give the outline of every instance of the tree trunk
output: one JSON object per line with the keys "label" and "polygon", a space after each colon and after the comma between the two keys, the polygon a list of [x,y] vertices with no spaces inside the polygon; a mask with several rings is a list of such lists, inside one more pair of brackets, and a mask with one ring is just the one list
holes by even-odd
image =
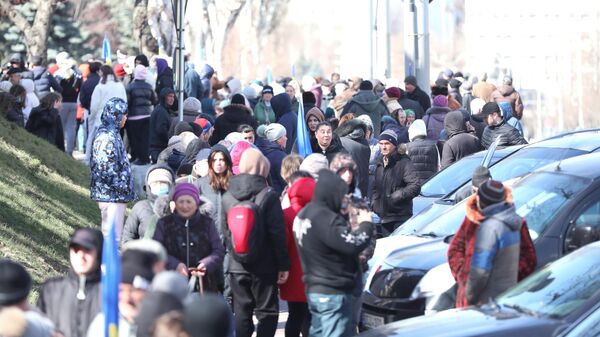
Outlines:
{"label": "tree trunk", "polygon": [[143,54],[150,58],[158,53],[158,42],[152,35],[150,27],[148,23],[148,15],[147,11],[148,5],[148,0],[135,0],[133,19],[133,29],[138,48],[138,52]]}

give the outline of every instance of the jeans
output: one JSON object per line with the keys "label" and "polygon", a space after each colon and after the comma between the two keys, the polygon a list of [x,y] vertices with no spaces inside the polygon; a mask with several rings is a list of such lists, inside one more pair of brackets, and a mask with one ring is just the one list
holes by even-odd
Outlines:
{"label": "jeans", "polygon": [[65,143],[65,152],[70,155],[71,155],[74,149],[76,141],[77,125],[76,115],[77,111],[77,103],[63,102],[62,107],[59,113],[61,120],[63,128]]}
{"label": "jeans", "polygon": [[256,331],[256,337],[273,337],[276,332],[278,321],[279,310],[278,293],[278,287],[276,283],[277,275],[263,277],[251,274],[230,273],[230,284],[233,296],[233,304],[235,316],[236,334],[237,337],[251,337],[254,331],[253,312],[258,320]]}
{"label": "jeans", "polygon": [[353,318],[352,294],[328,294],[308,293],[308,299],[309,309],[312,316],[309,336],[314,337],[344,337],[354,335],[352,326]]}

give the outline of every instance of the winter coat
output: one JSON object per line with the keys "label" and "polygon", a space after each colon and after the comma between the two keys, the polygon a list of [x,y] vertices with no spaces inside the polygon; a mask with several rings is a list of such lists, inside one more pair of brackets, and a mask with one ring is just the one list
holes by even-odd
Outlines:
{"label": "winter coat", "polygon": [[490,97],[490,101],[498,103],[501,102],[507,102],[511,105],[514,116],[518,118],[521,118],[523,111],[524,106],[519,93],[516,91],[512,85],[507,85],[505,84],[493,91]]}
{"label": "winter coat", "polygon": [[35,91],[36,95],[40,98],[51,92],[51,88],[55,92],[62,93],[62,88],[59,83],[53,75],[49,72],[47,68],[39,66],[35,66],[32,70],[34,85],[35,83]]}
{"label": "winter coat", "polygon": [[230,132],[237,132],[238,127],[242,124],[247,124],[251,126],[255,129],[257,128],[256,120],[252,117],[251,112],[245,105],[236,104],[232,104],[224,108],[224,113],[216,119],[213,133],[209,141],[210,145],[214,145],[225,138]]}
{"label": "winter coat", "polygon": [[290,202],[290,207],[283,210],[284,220],[286,227],[286,239],[291,265],[287,282],[280,286],[280,295],[282,300],[293,302],[307,302],[305,286],[302,280],[303,274],[300,258],[295,240],[293,229],[294,220],[297,214],[311,201],[314,191],[315,183],[312,178],[301,178],[294,183],[288,191],[288,195]]}
{"label": "winter coat", "polygon": [[100,81],[100,76],[95,73],[90,73],[86,81],[82,83],[81,89],[79,93],[79,102],[82,107],[89,111],[91,106],[91,100],[94,90]]}
{"label": "winter coat", "polygon": [[[72,269],[64,276],[52,278],[43,283],[40,288],[37,306],[41,312],[45,314],[55,325],[56,329],[62,333],[65,337],[76,337],[85,336],[88,329],[97,314],[101,312],[101,286],[100,263],[102,252],[102,247],[96,247],[98,254],[96,268],[88,275],[80,278]],[[80,292],[80,281],[84,281],[81,293],[85,298],[80,299],[77,297]]]}
{"label": "winter coat", "polygon": [[515,145],[528,144],[527,142],[519,132],[518,130],[502,121],[500,124],[492,126],[487,126],[484,130],[481,140],[481,144],[484,149],[488,149],[491,145],[495,141],[497,137],[500,137],[500,141],[497,148],[501,148]]}
{"label": "winter coat", "polygon": [[185,64],[184,81],[184,88],[185,98],[190,97],[194,97],[198,99],[198,100],[202,100],[202,91],[203,91],[201,79],[197,72],[195,70],[193,66],[189,64]]}
{"label": "winter coat", "polygon": [[[77,103],[78,94],[82,83],[82,75],[79,69],[74,66],[69,69],[59,69],[55,74],[56,78],[60,85],[62,89],[61,93],[63,98],[64,103]],[[70,73],[73,73],[68,76],[66,76]]]}
{"label": "winter coat", "polygon": [[496,89],[496,87],[492,84],[485,81],[480,81],[474,85],[473,88],[472,92],[473,96],[483,99],[485,102],[489,102],[493,100],[491,100],[491,95]]}
{"label": "winter coat", "polygon": [[462,113],[459,111],[452,111],[445,116],[444,127],[449,139],[444,144],[441,159],[441,164],[440,171],[462,158],[479,151],[481,148],[479,139],[473,135],[468,133],[466,127]]}
{"label": "winter coat", "polygon": [[297,134],[297,123],[298,117],[296,113],[292,109],[291,101],[288,94],[283,93],[274,96],[271,102],[273,110],[277,118],[277,122],[282,125],[286,129],[286,133],[287,139],[285,150],[286,154],[291,153],[293,147],[296,142]]}
{"label": "winter coat", "polygon": [[199,189],[201,195],[209,200],[213,205],[211,212],[209,215],[214,222],[217,231],[222,242],[224,237],[223,234],[223,229],[226,224],[226,214],[223,214],[222,203],[223,192],[219,191],[215,191],[210,184],[210,180],[209,176],[205,176],[196,180],[195,184]]}
{"label": "winter coat", "polygon": [[87,119],[88,127],[88,138],[86,142],[86,162],[89,162],[91,153],[93,139],[95,134],[101,123],[101,118],[102,112],[107,102],[112,98],[120,98],[127,102],[127,94],[125,88],[122,83],[115,81],[112,75],[109,75],[105,84],[99,83],[95,88],[92,95],[90,105],[90,112]]}
{"label": "winter coat", "polygon": [[373,230],[372,222],[362,222],[357,229],[352,231],[348,222],[340,213],[343,199],[348,189],[346,183],[333,172],[323,169],[319,174],[319,179],[311,202],[302,209],[294,220],[293,228],[304,274],[304,282],[306,286],[306,293],[335,294],[352,294],[356,284],[357,279],[360,274],[358,255],[368,246]]}
{"label": "winter coat", "polygon": [[136,117],[150,117],[154,106],[157,104],[157,98],[156,94],[150,85],[144,80],[135,80],[128,85],[126,90],[127,94],[129,111],[128,118],[132,119]]}
{"label": "winter coat", "polygon": [[439,139],[440,133],[444,128],[444,120],[447,113],[451,111],[448,107],[438,107],[434,106],[427,110],[423,120],[425,123],[427,131],[427,138],[431,140],[437,141]]}
{"label": "winter coat", "polygon": [[210,97],[212,89],[211,80],[211,79],[214,74],[214,70],[210,65],[206,64],[205,64],[199,74],[201,79],[202,89],[202,99],[205,99]]}
{"label": "winter coat", "polygon": [[412,199],[419,195],[421,186],[413,164],[408,156],[395,153],[389,157],[388,166],[384,166],[383,157],[378,161],[375,176],[375,185],[373,195],[373,209],[381,218],[382,223],[388,223],[397,222],[409,218],[412,214],[413,204]]}
{"label": "winter coat", "polygon": [[[228,272],[258,275],[268,278],[274,283],[278,272],[290,270],[290,261],[286,245],[284,221],[278,193],[270,190],[258,205],[258,217],[257,224],[264,230],[261,231],[260,247],[252,247],[258,250],[256,262],[250,263],[240,263],[234,257],[229,258]],[[223,209],[225,215],[238,201],[255,200],[257,195],[267,186],[266,179],[258,175],[240,174],[230,179],[229,189],[223,197]],[[233,250],[229,228],[223,229],[229,251]]]}
{"label": "winter coat", "polygon": [[407,154],[411,160],[420,185],[422,185],[430,178],[438,172],[438,167],[440,158],[436,143],[423,137],[419,137],[407,144]]}
{"label": "winter coat", "polygon": [[406,93],[403,93],[402,96],[403,97],[398,100],[398,102],[402,107],[405,111],[409,109],[414,111],[415,113],[415,118],[418,119],[422,119],[424,115],[425,114],[422,106],[417,101],[410,99],[406,97]]}
{"label": "winter coat", "polygon": [[168,88],[164,88],[160,94],[159,99],[159,104],[156,105],[150,117],[149,136],[149,146],[150,150],[159,151],[159,152],[163,150],[168,146],[169,134],[171,123],[171,119],[169,111],[171,107],[167,106],[165,101],[167,94],[175,94],[175,90]]}
{"label": "winter coat", "polygon": [[361,90],[345,105],[341,115],[343,116],[347,113],[353,113],[357,117],[364,114],[368,115],[370,117],[373,124],[373,133],[375,137],[378,137],[381,131],[381,118],[386,115],[388,115],[388,110],[383,100],[370,90]]}
{"label": "winter coat", "polygon": [[423,111],[427,111],[431,106],[431,100],[428,94],[422,90],[422,89],[417,86],[413,92],[411,93],[407,93],[408,98],[418,102],[421,106],[422,107]]}
{"label": "winter coat", "polygon": [[[465,307],[472,303],[467,300],[466,290],[475,251],[476,248],[475,243],[480,225],[486,218],[486,214],[478,209],[476,196],[471,196],[466,202],[466,216],[457,232],[450,243],[448,251],[448,260],[450,269],[457,283],[456,308]],[[536,266],[537,262],[535,247],[531,239],[525,220],[521,218],[520,227],[520,239],[518,261],[518,273],[517,280],[520,281],[532,273]],[[512,205],[512,191],[506,187],[506,197],[505,204]],[[481,296],[480,300],[485,300]]]}
{"label": "winter coat", "polygon": [[101,124],[96,133],[92,145],[90,164],[91,178],[91,185],[90,189],[91,199],[98,202],[121,203],[126,203],[132,201],[136,198],[134,190],[133,178],[131,168],[123,142],[119,132],[121,119],[126,112],[127,104],[121,99],[114,98],[108,101],[104,108],[101,118]]}
{"label": "winter coat", "polygon": [[261,99],[260,99],[253,109],[255,119],[259,125],[267,125],[276,122],[276,117],[274,112],[272,106],[267,106],[267,103]]}
{"label": "winter coat", "polygon": [[365,138],[366,126],[359,120],[354,119],[347,122],[335,130],[335,132],[340,138],[343,147],[352,157],[358,168],[357,176],[358,186],[363,196],[367,196],[369,168],[369,162],[371,155],[369,144]]}
{"label": "winter coat", "polygon": [[317,150],[315,153],[320,153],[326,156],[328,162],[331,162],[337,153],[347,153],[347,151],[343,146],[340,137],[335,133],[333,133],[331,142],[328,148],[324,150],[319,146],[317,141],[318,152]]}
{"label": "winter coat", "polygon": [[475,130],[475,136],[481,141],[484,130],[486,126],[485,122],[478,116],[476,115],[471,115],[470,120],[470,124]]}
{"label": "winter coat", "polygon": [[155,88],[155,92],[157,96],[161,94],[159,93],[165,88],[169,88],[174,89],[174,78],[173,71],[167,64],[166,60],[162,59],[157,59],[157,76]]}
{"label": "winter coat", "polygon": [[164,246],[168,255],[166,268],[174,271],[181,262],[189,268],[196,268],[201,262],[205,265],[207,270],[208,278],[205,282],[211,290],[216,290],[217,273],[222,265],[225,251],[215,227],[213,221],[210,217],[201,214],[199,210],[189,219],[184,219],[176,213],[169,215],[158,220],[153,238]]}
{"label": "winter coat", "polygon": [[33,109],[25,127],[29,132],[41,138],[54,145],[62,151],[65,151],[64,144],[64,137],[61,119],[58,110],[52,108],[44,111],[41,106]]}
{"label": "winter coat", "polygon": [[270,163],[270,173],[269,173],[271,180],[273,189],[280,195],[283,191],[287,185],[286,181],[281,177],[281,170],[282,162],[286,155],[286,153],[281,149],[280,145],[274,142],[266,141],[258,144],[258,148],[269,161]]}
{"label": "winter coat", "polygon": [[148,178],[151,172],[157,169],[163,169],[169,171],[174,181],[175,175],[171,169],[166,164],[157,164],[149,167],[145,176],[145,188],[147,199],[141,200],[136,203],[131,210],[124,225],[121,239],[123,243],[133,240],[148,238],[152,238],[158,220],[166,215],[165,210],[170,199],[166,199],[166,195],[158,201],[159,196],[152,194],[150,187],[148,183]]}

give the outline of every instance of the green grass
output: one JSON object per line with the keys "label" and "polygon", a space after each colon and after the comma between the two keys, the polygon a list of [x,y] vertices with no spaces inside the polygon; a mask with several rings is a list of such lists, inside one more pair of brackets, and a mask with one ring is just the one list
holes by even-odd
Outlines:
{"label": "green grass", "polygon": [[[47,278],[62,274],[69,269],[68,254],[68,240],[76,227],[100,226],[100,213],[96,203],[89,198],[89,169],[45,141],[0,118],[0,257],[10,258],[23,264],[32,275],[35,288]],[[35,290],[30,300],[35,300]]]}

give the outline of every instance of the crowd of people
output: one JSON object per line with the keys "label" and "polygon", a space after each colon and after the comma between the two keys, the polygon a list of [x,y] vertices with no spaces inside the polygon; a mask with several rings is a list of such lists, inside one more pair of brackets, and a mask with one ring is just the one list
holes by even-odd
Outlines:
{"label": "crowd of people", "polygon": [[[278,320],[280,299],[288,302],[287,336],[349,336],[357,331],[363,278],[377,238],[390,234],[412,216],[412,200],[420,193],[421,185],[441,169],[498,141],[500,147],[525,143],[520,122],[524,107],[508,76],[499,88],[488,82],[485,74],[478,79],[446,69],[430,89],[431,96],[418,86],[415,76],[406,76],[403,88],[354,77],[345,81],[335,73],[328,79],[305,76],[301,81],[286,77],[272,83],[254,81],[246,84],[234,77],[220,81],[212,66],[206,65],[199,71],[186,61],[183,120],[176,114],[178,101],[173,85],[173,73],[166,59],[141,55],[110,65],[93,60],[79,66],[65,53],[58,54],[55,66],[46,68],[36,59],[29,70],[20,54],[11,58],[6,81],[0,83],[0,114],[69,154],[78,146],[84,150],[91,173],[90,198],[98,203],[102,219],[101,231],[89,228],[77,229],[69,243],[71,270],[64,276],[46,281],[41,288],[36,310],[25,304],[32,280],[25,268],[7,259],[0,261],[0,320],[21,315],[24,326],[19,337],[32,328],[62,333],[65,337],[102,336],[104,318],[100,306],[100,263],[102,244],[110,224],[114,224],[121,247],[122,276],[119,291],[119,336],[274,336]],[[487,215],[505,214],[511,221],[495,221],[495,231],[524,233],[502,183],[474,186],[471,205],[477,215],[460,239],[454,238],[450,260],[462,264],[489,249],[474,237]],[[470,274],[489,277],[491,261],[482,266],[453,269],[459,281],[460,304],[474,303],[512,282],[512,278],[488,291]],[[298,113],[303,114],[312,154],[299,157]],[[135,193],[132,166],[147,166],[143,196]],[[514,240],[510,240],[510,258],[514,257]],[[134,202],[133,207],[126,218],[127,204]],[[85,137],[76,137],[81,128]]]}

